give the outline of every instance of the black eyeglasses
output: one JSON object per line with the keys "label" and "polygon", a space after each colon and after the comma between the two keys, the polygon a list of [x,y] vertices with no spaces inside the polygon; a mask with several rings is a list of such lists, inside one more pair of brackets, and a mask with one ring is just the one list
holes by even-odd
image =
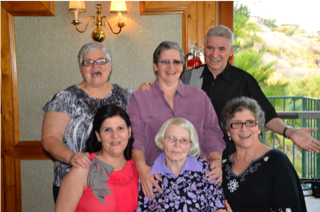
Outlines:
{"label": "black eyeglasses", "polygon": [[95,60],[84,60],[82,63],[82,65],[87,67],[95,65],[94,64],[95,61],[97,65],[103,65],[109,62],[108,59],[104,58],[100,58],[102,59],[98,59],[94,61]]}
{"label": "black eyeglasses", "polygon": [[172,144],[177,143],[175,142],[179,141],[179,143],[183,145],[187,145],[191,143],[191,142],[190,140],[185,138],[181,138],[179,139],[173,136],[167,136],[163,138],[167,139],[168,142]]}
{"label": "black eyeglasses", "polygon": [[248,120],[245,122],[236,122],[230,123],[230,127],[233,129],[238,129],[242,128],[243,124],[244,125],[247,127],[253,127],[257,125],[258,123],[258,121],[254,120]]}
{"label": "black eyeglasses", "polygon": [[[158,61],[158,62],[167,67],[169,67],[171,63],[171,61],[169,60],[161,60],[163,61]],[[173,62],[172,62],[174,66],[175,67],[179,67],[183,65],[183,62],[178,60],[173,60]]]}

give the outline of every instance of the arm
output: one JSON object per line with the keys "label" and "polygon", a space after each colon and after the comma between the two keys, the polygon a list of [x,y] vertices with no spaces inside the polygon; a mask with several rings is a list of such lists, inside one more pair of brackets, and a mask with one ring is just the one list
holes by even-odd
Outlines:
{"label": "arm", "polygon": [[[139,173],[140,181],[144,195],[149,197],[149,199],[153,200],[153,192],[152,185],[156,187],[161,193],[162,191],[159,186],[155,181],[153,175],[150,175],[151,169],[146,163],[145,154],[144,155],[146,139],[145,134],[146,128],[145,130],[145,125],[142,119],[140,110],[137,98],[136,93],[133,93],[130,98],[128,107],[127,108],[127,112],[130,118],[132,126],[132,130],[135,140],[133,144],[134,149],[132,151],[132,157],[135,163],[138,173]],[[156,178],[161,181],[161,178]]]}
{"label": "arm", "polygon": [[[316,128],[304,128],[296,129],[288,128],[286,132],[286,136],[290,138],[293,142],[294,143],[305,150],[310,151],[314,151],[318,153],[320,150],[320,142],[316,139],[309,135],[309,132],[314,132],[318,129]],[[281,135],[282,135],[284,130],[286,126],[279,118],[274,118],[268,122],[265,126],[272,131]]]}
{"label": "arm", "polygon": [[64,113],[52,111],[47,111],[44,116],[42,128],[42,136],[41,141],[43,148],[47,151],[57,160],[71,165],[77,168],[79,165],[83,167],[89,167],[91,163],[89,159],[89,153],[83,153],[79,152],[75,154],[75,153],[71,151],[68,147],[63,144],[63,137],[71,118],[70,116]]}
{"label": "arm", "polygon": [[144,196],[148,196],[151,201],[154,197],[153,190],[152,186],[153,186],[162,194],[162,190],[155,180],[154,177],[156,177],[159,181],[163,181],[162,180],[159,175],[150,175],[151,169],[152,168],[145,164],[145,157],[144,153],[140,150],[133,149],[132,152],[132,157],[135,163],[140,179],[140,185],[143,192]]}
{"label": "arm", "polygon": [[293,211],[306,211],[305,201],[299,179],[295,170],[292,164],[286,155],[281,152],[277,151],[277,155],[275,155],[271,165],[273,169],[270,169],[271,176],[270,179],[272,207],[272,211],[280,211],[280,209],[286,212],[286,208],[290,208],[292,212]]}
{"label": "arm", "polygon": [[227,201],[226,199],[225,201],[225,205],[227,210],[221,209],[216,210],[215,212],[232,212],[232,210],[230,206]]}
{"label": "arm", "polygon": [[148,82],[150,83],[143,82],[139,87],[139,89],[135,91],[142,90],[150,90],[151,86],[153,83],[154,82]]}
{"label": "arm", "polygon": [[208,160],[211,164],[210,169],[211,167],[211,171],[205,176],[209,176],[207,180],[211,180],[217,178],[216,182],[214,183],[220,183],[221,185],[222,179],[222,168],[221,164],[222,158],[222,153],[226,145],[224,140],[223,139],[223,134],[221,130],[219,125],[217,116],[211,103],[205,93],[205,111],[204,130],[204,139],[206,144],[208,155]]}
{"label": "arm", "polygon": [[206,177],[208,177],[208,181],[213,180],[211,179],[216,179],[215,184],[219,183],[221,186],[222,180],[222,157],[220,153],[218,152],[210,152],[208,156],[208,163],[209,161],[211,165],[210,166],[211,171],[206,174]]}
{"label": "arm", "polygon": [[71,168],[70,172],[63,178],[60,188],[55,209],[55,212],[74,212],[76,209],[79,202],[81,198],[87,182],[87,177],[90,168],[86,167],[88,168],[82,168],[74,169],[76,168]]}

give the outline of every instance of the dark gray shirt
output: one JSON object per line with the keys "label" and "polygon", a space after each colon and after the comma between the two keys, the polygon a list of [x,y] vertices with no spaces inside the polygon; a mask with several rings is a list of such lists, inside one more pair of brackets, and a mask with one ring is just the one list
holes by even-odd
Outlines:
{"label": "dark gray shirt", "polygon": [[[65,113],[71,117],[70,121],[63,138],[63,143],[72,151],[76,153],[85,151],[85,144],[92,128],[92,123],[95,113],[103,105],[114,104],[125,110],[128,104],[129,98],[132,93],[131,89],[124,89],[113,83],[111,91],[108,96],[103,99],[96,98],[92,98],[79,87],[76,85],[71,86],[65,90],[59,92],[44,106],[43,110],[44,112],[53,111]],[[54,167],[54,185],[60,187],[61,179],[68,173],[71,168],[71,165],[56,161]]]}

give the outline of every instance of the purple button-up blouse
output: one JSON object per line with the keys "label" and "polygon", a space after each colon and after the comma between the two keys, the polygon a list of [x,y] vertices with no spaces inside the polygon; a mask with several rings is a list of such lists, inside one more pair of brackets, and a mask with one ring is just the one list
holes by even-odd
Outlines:
{"label": "purple button-up blouse", "polygon": [[146,159],[146,164],[149,165],[162,153],[157,148],[155,144],[155,136],[164,122],[171,118],[176,118],[180,117],[189,120],[194,126],[198,134],[201,153],[200,158],[207,157],[210,152],[218,152],[221,154],[225,147],[225,143],[223,139],[223,134],[219,126],[218,119],[213,107],[205,92],[199,89],[183,84],[181,80],[179,79],[178,87],[174,96],[174,106],[172,110],[166,99],[157,79],[154,82],[149,91],[139,91],[135,92],[131,95],[127,109],[127,112],[131,121],[134,140],[133,147],[144,152]]}

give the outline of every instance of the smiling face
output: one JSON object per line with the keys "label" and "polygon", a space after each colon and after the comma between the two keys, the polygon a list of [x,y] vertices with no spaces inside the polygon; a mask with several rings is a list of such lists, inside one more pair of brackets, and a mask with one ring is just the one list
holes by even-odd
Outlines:
{"label": "smiling face", "polygon": [[190,143],[186,145],[182,145],[179,141],[172,143],[167,138],[171,136],[172,136],[178,139],[183,139],[190,140],[189,133],[186,129],[183,128],[176,125],[170,125],[167,130],[165,136],[163,144],[163,149],[166,156],[166,160],[168,160],[178,162],[182,162],[184,163],[186,159],[190,149],[191,145]]}
{"label": "smiling face", "polygon": [[[154,69],[157,73],[160,85],[164,84],[168,85],[177,83],[183,69],[183,65],[182,64],[178,64],[174,65],[173,62],[174,60],[179,61],[181,61],[180,53],[178,50],[174,49],[171,49],[167,50],[163,50],[160,55],[159,60],[157,64],[153,64]],[[166,60],[170,61],[170,64],[164,64],[159,61],[163,61]]]}
{"label": "smiling face", "polygon": [[[81,68],[81,72],[87,84],[93,87],[101,86],[102,85],[107,82],[108,77],[111,70],[112,64],[112,63],[107,62],[109,63],[107,63],[103,65],[99,65],[95,63],[91,66],[87,67],[82,65]],[[96,61],[98,59],[106,58],[105,54],[99,49],[97,49],[89,52],[83,56],[83,60],[92,60]]]}
{"label": "smiling face", "polygon": [[95,132],[98,140],[100,142],[102,142],[102,151],[113,157],[122,156],[120,155],[124,156],[123,152],[127,146],[131,133],[131,127],[128,128],[124,120],[119,116],[115,116],[110,118],[105,119],[100,128],[100,132]]}
{"label": "smiling face", "polygon": [[213,73],[214,77],[215,77],[223,71],[227,65],[228,59],[233,55],[234,51],[234,47],[233,45],[230,49],[229,44],[227,38],[223,37],[219,37],[209,36],[207,42],[205,46],[204,53],[207,65],[210,71]]}
{"label": "smiling face", "polygon": [[[239,129],[232,129],[230,126],[227,135],[231,137],[237,147],[246,148],[248,148],[260,141],[259,140],[259,135],[261,131],[258,127],[258,125],[252,127],[248,127],[245,125],[241,125],[243,126]],[[249,120],[256,120],[251,111],[246,109],[245,110],[235,113],[234,117],[230,119],[230,124],[234,123],[235,122],[241,122],[243,123]]]}

